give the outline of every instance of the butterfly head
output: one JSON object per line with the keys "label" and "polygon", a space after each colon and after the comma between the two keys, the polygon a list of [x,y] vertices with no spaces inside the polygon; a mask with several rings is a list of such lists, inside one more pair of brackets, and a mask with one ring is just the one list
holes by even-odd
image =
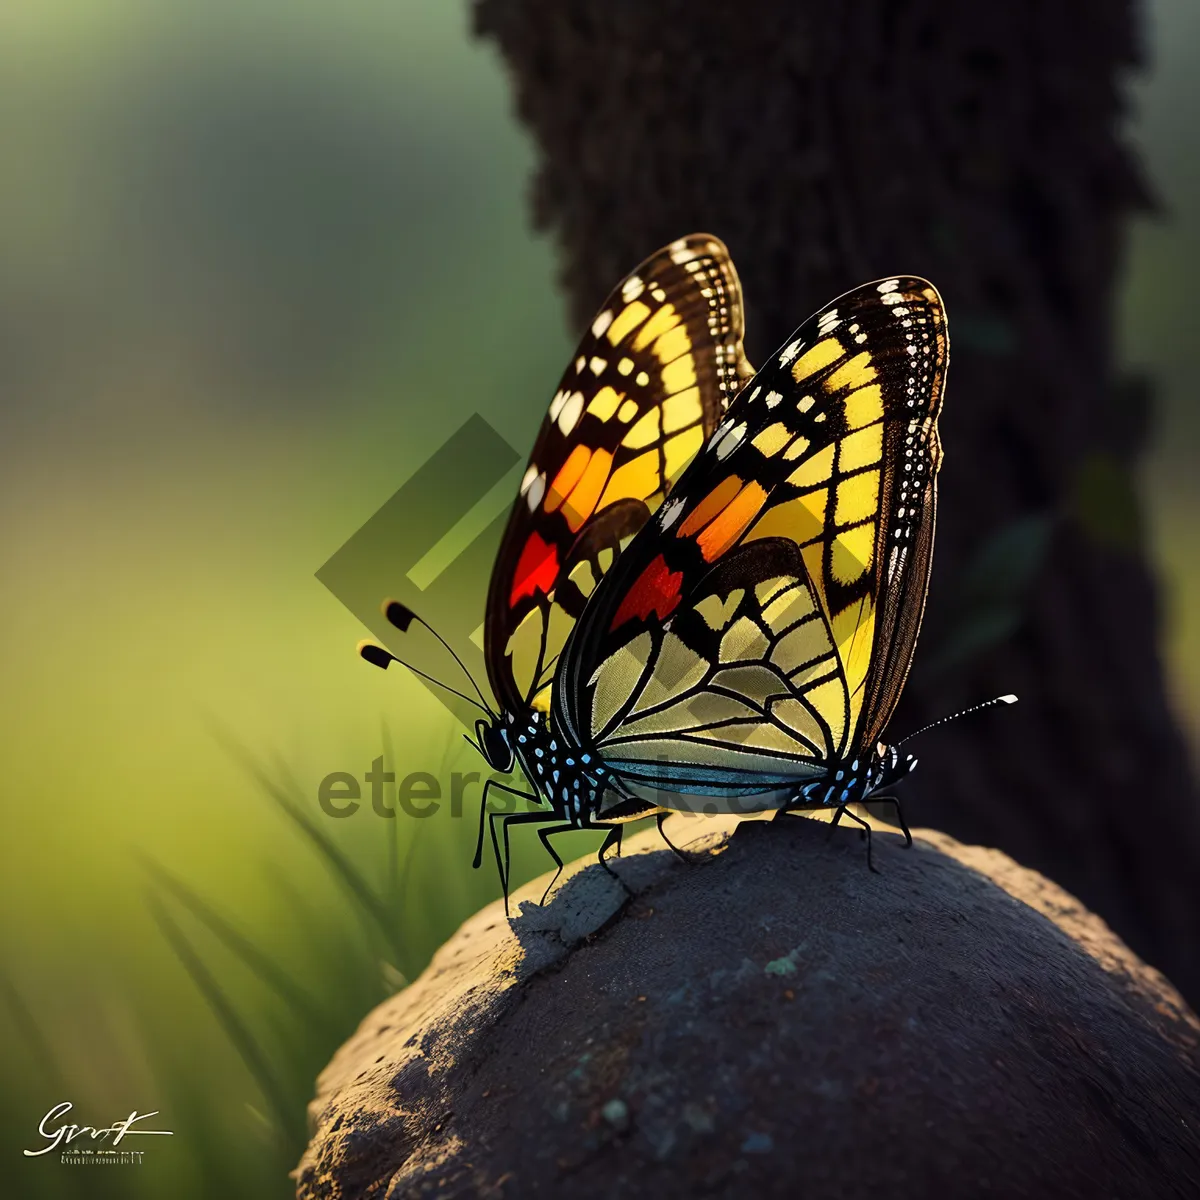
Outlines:
{"label": "butterfly head", "polygon": [[478,719],[475,726],[477,747],[487,763],[493,770],[506,774],[512,771],[514,764],[514,755],[507,728],[500,720],[494,718],[490,720]]}

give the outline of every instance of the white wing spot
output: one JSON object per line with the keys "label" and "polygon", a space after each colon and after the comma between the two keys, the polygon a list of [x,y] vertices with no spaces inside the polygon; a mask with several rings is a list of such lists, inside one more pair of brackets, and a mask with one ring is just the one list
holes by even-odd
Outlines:
{"label": "white wing spot", "polygon": [[802,341],[799,338],[787,346],[780,355],[779,361],[781,365],[788,365],[795,359],[802,345]]}
{"label": "white wing spot", "polygon": [[[776,391],[770,391],[766,396],[765,401],[768,408],[773,408],[779,404],[783,399],[782,394]],[[807,398],[811,404],[811,397],[806,397]]]}
{"label": "white wing spot", "polygon": [[591,327],[593,336],[597,338],[602,336],[612,322],[613,316],[611,310],[606,310],[597,316]]}
{"label": "white wing spot", "polygon": [[563,407],[558,419],[559,428],[564,435],[569,435],[574,428],[583,412],[584,400],[581,392],[573,392]]}
{"label": "white wing spot", "polygon": [[746,423],[741,422],[728,431],[716,448],[717,458],[724,459],[741,443],[746,431]]}
{"label": "white wing spot", "polygon": [[526,495],[526,499],[531,512],[536,510],[543,498],[546,486],[546,478],[544,473],[540,473],[533,481]]}
{"label": "white wing spot", "polygon": [[671,501],[662,508],[661,513],[661,526],[664,530],[669,528],[675,522],[684,506],[684,502],[678,498]]}
{"label": "white wing spot", "polygon": [[523,477],[520,488],[520,494],[525,495],[538,475],[538,469],[535,464],[531,463],[527,469]]}
{"label": "white wing spot", "polygon": [[724,437],[731,427],[731,422],[727,419],[716,428],[708,442],[707,449],[714,450],[718,444]]}

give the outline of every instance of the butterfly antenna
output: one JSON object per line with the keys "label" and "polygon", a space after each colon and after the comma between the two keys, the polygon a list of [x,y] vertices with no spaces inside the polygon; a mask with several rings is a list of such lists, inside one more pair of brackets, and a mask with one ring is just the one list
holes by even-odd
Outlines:
{"label": "butterfly antenna", "polygon": [[414,621],[424,626],[447,651],[458,665],[475,691],[484,710],[491,716],[495,716],[482,691],[464,662],[447,640],[430,624],[406,606],[395,600],[385,600],[382,609],[385,616],[390,623],[401,632],[406,632]]}
{"label": "butterfly antenna", "polygon": [[485,712],[489,717],[493,716],[491,710],[478,701],[394,655],[383,647],[365,639],[358,644],[357,652],[364,660],[381,669],[385,670],[394,662],[398,663],[414,673]]}
{"label": "butterfly antenna", "polygon": [[899,746],[931,729],[975,712],[1000,704],[1010,705],[1016,703],[1019,698],[1014,694],[1006,694],[975,705],[950,715],[941,718],[917,730],[894,744],[895,746]]}

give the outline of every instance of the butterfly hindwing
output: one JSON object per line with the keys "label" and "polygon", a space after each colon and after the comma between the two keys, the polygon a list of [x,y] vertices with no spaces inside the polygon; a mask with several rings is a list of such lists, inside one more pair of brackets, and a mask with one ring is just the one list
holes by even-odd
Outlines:
{"label": "butterfly hindwing", "polygon": [[585,334],[556,391],[536,441],[493,570],[487,603],[485,649],[490,682],[501,706],[546,708],[556,659],[589,594],[620,553],[622,544],[641,528],[719,422],[730,399],[751,373],[742,351],[743,320],[740,284],[725,246],[713,236],[698,234],[674,242],[646,260],[614,289]]}
{"label": "butterfly hindwing", "polygon": [[893,711],[915,647],[928,584],[940,447],[936,431],[948,351],[943,308],[933,285],[916,278],[895,278],[855,289],[806,322],[737,397],[717,431],[650,524],[629,545],[619,564],[599,585],[567,650],[555,692],[556,720],[630,784],[713,795],[761,792],[809,777],[873,744]]}

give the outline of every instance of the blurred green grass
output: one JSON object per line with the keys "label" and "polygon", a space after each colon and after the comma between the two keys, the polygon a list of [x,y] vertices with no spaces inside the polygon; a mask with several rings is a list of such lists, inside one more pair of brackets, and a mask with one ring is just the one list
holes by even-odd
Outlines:
{"label": "blurred green grass", "polygon": [[[372,1004],[417,972],[460,921],[499,892],[492,870],[470,871],[474,820],[325,818],[315,804],[319,779],[336,769],[362,775],[381,752],[402,771],[479,770],[452,720],[413,679],[367,669],[352,653],[362,630],[312,574],[467,416],[478,410],[517,447],[528,445],[568,349],[548,246],[530,236],[525,200],[533,153],[513,119],[500,64],[466,37],[464,7],[435,0],[326,6],[307,0],[168,6],[148,0],[64,0],[0,11],[0,125],[9,160],[0,201],[0,545],[0,648],[6,668],[0,706],[5,771],[0,941],[5,989],[0,1149],[18,1196],[287,1196],[315,1074]],[[1193,90],[1196,19],[1181,0],[1159,0],[1160,71],[1142,88],[1143,138],[1175,220],[1136,231],[1123,317],[1125,359],[1150,369],[1161,385],[1157,449],[1145,472],[1155,543],[1167,582],[1167,643],[1181,710],[1200,731],[1200,569],[1193,558],[1196,345],[1184,315],[1200,253],[1196,136],[1184,119]],[[99,1171],[22,1158],[43,1112],[65,1098],[88,1123],[156,1109],[174,1136],[148,1148],[145,1166]],[[362,879],[356,893],[322,847],[270,793],[284,792]],[[515,868],[522,879],[546,866],[524,843]]]}

